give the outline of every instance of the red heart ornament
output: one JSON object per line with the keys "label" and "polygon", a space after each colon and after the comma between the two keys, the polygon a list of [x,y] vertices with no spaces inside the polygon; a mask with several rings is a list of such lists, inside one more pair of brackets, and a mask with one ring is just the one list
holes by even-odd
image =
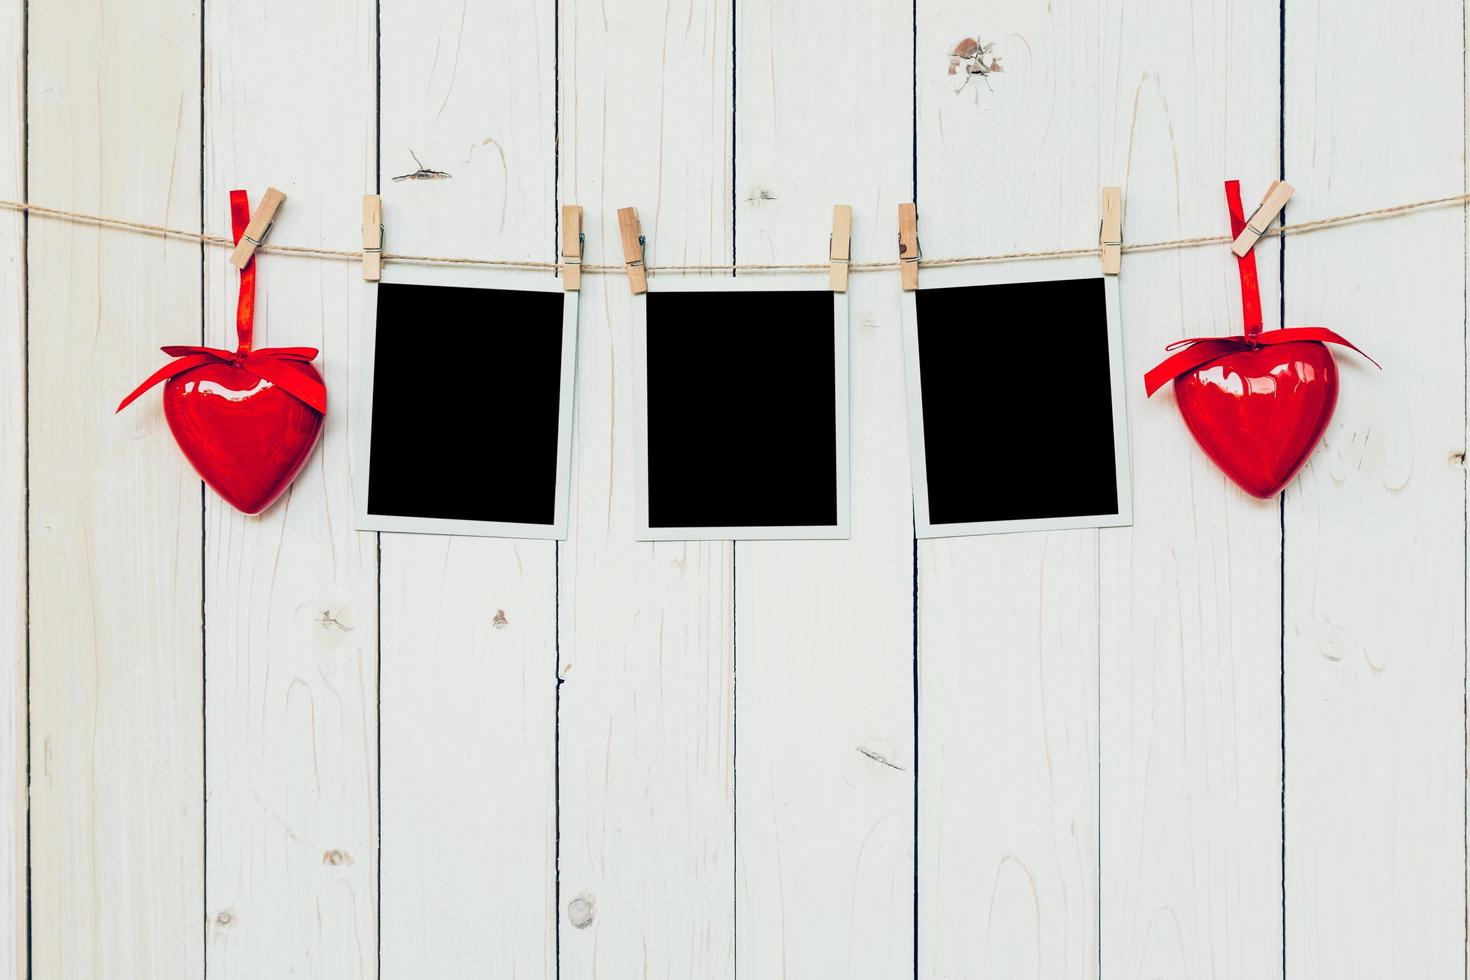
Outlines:
{"label": "red heart ornament", "polygon": [[[235,365],[215,361],[170,377],[163,391],[164,415],[179,447],[201,478],[223,499],[242,513],[254,515],[264,511],[287,489],[309,457],[321,433],[324,415],[277,385]],[[281,361],[281,370],[295,371],[320,384],[322,379],[314,367],[302,361]]]}
{"label": "red heart ornament", "polygon": [[[165,417],[180,449],[204,481],[232,506],[247,514],[258,514],[272,504],[288,487],[306,461],[319,438],[326,409],[326,389],[320,374],[309,362],[319,354],[315,348],[253,348],[256,263],[253,255],[240,270],[236,323],[238,346],[234,352],[203,346],[167,346],[161,349],[176,360],[163,366],[130,393],[116,409],[120,412],[156,384],[166,381],[163,399]],[[231,217],[235,240],[238,244],[251,218],[245,191],[231,191]]]}
{"label": "red heart ornament", "polygon": [[[1332,416],[1338,398],[1338,373],[1327,343],[1338,344],[1368,356],[1334,331],[1316,326],[1264,330],[1255,256],[1248,248],[1237,259],[1242,298],[1243,333],[1237,336],[1188,338],[1167,345],[1172,354],[1144,375],[1145,389],[1149,397],[1172,378],[1179,411],[1197,443],[1225,474],[1250,494],[1260,498],[1274,497],[1294,478],[1320,440]],[[1224,185],[1233,236],[1239,236],[1246,224],[1237,180]]]}
{"label": "red heart ornament", "polygon": [[1213,462],[1242,489],[1259,498],[1272,498],[1290,483],[1312,453],[1330,421],[1338,398],[1338,374],[1330,350],[1318,341],[1296,341],[1230,352],[1174,378],[1174,391],[1179,410],[1191,434]]}

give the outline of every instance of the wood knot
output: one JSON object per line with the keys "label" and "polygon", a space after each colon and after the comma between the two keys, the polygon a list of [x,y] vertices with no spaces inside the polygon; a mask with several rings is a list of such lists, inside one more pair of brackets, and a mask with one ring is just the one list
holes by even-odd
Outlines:
{"label": "wood knot", "polygon": [[351,863],[350,855],[346,852],[340,849],[331,849],[324,853],[322,861],[323,865],[339,866]]}
{"label": "wood knot", "polygon": [[510,625],[504,609],[498,609],[492,619],[492,626],[497,629],[503,629]]}
{"label": "wood knot", "polygon": [[342,611],[334,613],[329,609],[324,609],[316,622],[323,630],[336,630],[344,633],[351,632],[354,628],[341,621],[339,617]]}
{"label": "wood knot", "polygon": [[568,920],[576,929],[585,929],[592,924],[595,914],[595,896],[587,893],[581,893],[570,901],[567,908]]}
{"label": "wood knot", "polygon": [[985,43],[977,38],[963,37],[949,52],[948,75],[953,76],[960,76],[962,80],[955,92],[962,91],[972,78],[979,77],[989,86],[991,76],[1005,72],[999,55],[994,53],[995,42]]}
{"label": "wood knot", "polygon": [[217,924],[221,927],[229,927],[234,921],[234,916],[230,910],[224,910],[219,913],[216,918]]}

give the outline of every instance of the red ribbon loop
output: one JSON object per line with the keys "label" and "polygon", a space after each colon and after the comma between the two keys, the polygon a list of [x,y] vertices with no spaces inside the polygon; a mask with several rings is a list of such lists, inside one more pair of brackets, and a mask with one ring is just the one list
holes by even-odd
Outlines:
{"label": "red ribbon loop", "polygon": [[[116,411],[120,412],[140,396],[159,383],[193,368],[214,362],[223,362],[240,368],[280,388],[321,413],[326,413],[326,390],[322,382],[306,372],[287,366],[286,362],[310,362],[319,354],[316,348],[298,347],[253,349],[253,326],[256,270],[253,255],[240,274],[237,314],[237,349],[233,352],[217,348],[191,345],[172,345],[161,348],[163,352],[176,359],[152,374],[120,403]],[[249,222],[248,194],[243,190],[235,190],[230,193],[233,239],[238,242]]]}
{"label": "red ribbon loop", "polygon": [[[1164,350],[1176,352],[1144,375],[1146,393],[1149,397],[1170,380],[1201,367],[1218,358],[1237,351],[1293,342],[1332,343],[1347,347],[1361,355],[1378,367],[1378,363],[1342,336],[1324,327],[1290,327],[1263,332],[1260,294],[1254,253],[1252,249],[1237,259],[1242,293],[1243,334],[1236,336],[1181,339],[1168,344]],[[1233,236],[1237,236],[1246,226],[1238,180],[1230,180],[1225,185]]]}

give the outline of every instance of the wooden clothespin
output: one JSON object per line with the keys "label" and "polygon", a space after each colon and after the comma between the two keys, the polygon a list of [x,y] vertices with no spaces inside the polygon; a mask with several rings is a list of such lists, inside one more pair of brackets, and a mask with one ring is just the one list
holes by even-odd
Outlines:
{"label": "wooden clothespin", "polygon": [[621,241],[623,249],[630,292],[634,294],[642,294],[647,292],[647,272],[644,260],[645,254],[645,238],[641,234],[636,208],[629,207],[619,209],[618,214]]}
{"label": "wooden clothespin", "polygon": [[830,287],[834,293],[845,293],[848,287],[852,210],[850,205],[833,205],[833,225],[830,242]]}
{"label": "wooden clothespin", "polygon": [[917,220],[916,205],[911,202],[899,204],[899,251],[902,289],[906,291],[917,290],[919,285],[919,263],[920,253],[917,235]]}
{"label": "wooden clothespin", "polygon": [[272,187],[267,190],[229,259],[230,263],[238,268],[243,269],[250,261],[258,247],[263,243],[273,224],[274,216],[285,199],[284,193]]}
{"label": "wooden clothespin", "polygon": [[1119,275],[1121,262],[1122,228],[1122,192],[1120,187],[1104,187],[1102,191],[1099,242],[1103,275]]}
{"label": "wooden clothespin", "polygon": [[561,210],[562,224],[562,272],[564,291],[580,291],[582,251],[584,238],[582,225],[583,209],[580,205],[564,205]]}
{"label": "wooden clothespin", "polygon": [[1247,220],[1245,227],[1232,243],[1232,252],[1238,257],[1244,257],[1267,231],[1293,194],[1294,188],[1285,181],[1275,180],[1269,187],[1260,204]]}
{"label": "wooden clothespin", "polygon": [[376,282],[381,279],[382,265],[383,228],[380,196],[375,194],[363,195],[362,206],[362,238],[363,242],[362,277],[364,281]]}

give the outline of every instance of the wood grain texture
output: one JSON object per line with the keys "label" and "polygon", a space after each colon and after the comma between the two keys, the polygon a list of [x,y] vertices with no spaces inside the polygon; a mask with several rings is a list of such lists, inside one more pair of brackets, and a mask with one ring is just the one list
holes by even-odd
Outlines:
{"label": "wood grain texture", "polygon": [[[263,253],[258,260],[256,343],[318,347],[330,404],[321,442],[286,496],[260,517],[242,516],[209,491],[206,503],[207,962],[210,977],[316,976],[365,979],[375,976],[377,936],[376,679],[377,572],[375,538],[353,530],[350,392],[355,377],[361,267],[355,262],[292,259]],[[289,0],[262,0],[253,4],[209,6],[206,19],[205,215],[211,233],[229,235],[228,190],[249,188],[253,208],[270,184],[287,193],[271,236],[282,242],[337,245],[360,224],[360,192],[373,175],[373,21],[371,8],[348,0],[304,4]],[[222,248],[206,253],[208,343],[233,349],[238,276]]]}
{"label": "wood grain texture", "polygon": [[[0,793],[0,976],[25,976],[24,765],[31,765],[33,975],[39,980],[314,976],[383,977],[677,978],[922,976],[1377,978],[1462,976],[1466,959],[1466,221],[1448,209],[1290,238],[1257,245],[1267,317],[1336,328],[1383,361],[1383,373],[1342,352],[1343,396],[1327,438],[1282,505],[1247,500],[1201,457],[1165,391],[1145,402],[1138,381],[1170,339],[1239,329],[1236,269],[1226,247],[1122,256],[1122,295],[1137,523],[1129,529],[928,541],[914,551],[904,457],[896,272],[852,276],[853,538],[849,542],[661,544],[633,542],[632,334],[641,301],[620,275],[583,277],[571,538],[564,544],[360,534],[350,528],[360,265],[265,255],[260,269],[263,343],[320,345],[333,405],[325,440],[288,498],[260,519],[238,517],[203,489],[170,438],[155,393],[114,417],[116,400],[161,363],[160,343],[231,342],[236,279],[220,250],[47,220],[0,214]],[[1228,1],[971,5],[958,0],[632,4],[383,0],[381,30],[371,3],[30,2],[0,0],[0,197],[22,196],[27,121],[31,200],[222,235],[230,187],[287,191],[275,242],[356,247],[362,191],[383,188],[389,250],[551,260],[558,203],[585,204],[588,264],[622,262],[615,210],[637,207],[651,262],[824,261],[832,203],[854,204],[853,261],[894,258],[896,208],[916,175],[920,242],[927,256],[1093,244],[1100,185],[1124,184],[1126,241],[1225,232],[1221,179],[1239,176],[1253,204],[1285,158],[1292,221],[1456,192],[1467,184],[1465,3],[1433,0],[1384,13],[1360,0],[1286,0]],[[949,76],[949,51],[965,36],[994,43],[1002,72]],[[29,642],[32,732],[26,755],[24,667]],[[374,46],[382,47],[382,106],[374,106]],[[393,181],[424,166],[448,177]]]}
{"label": "wood grain texture", "polygon": [[[555,971],[555,845],[556,545],[552,542],[383,534],[382,538],[383,976],[552,978]],[[554,8],[521,0],[488,7],[458,1],[389,0],[383,4],[382,182],[389,250],[551,260],[556,244],[554,58]],[[429,166],[454,174],[450,180],[393,182],[390,177],[413,169],[410,148]],[[487,93],[515,91],[517,97],[487,97]],[[463,355],[449,352],[446,371]],[[492,345],[482,355],[497,365]]]}
{"label": "wood grain texture", "polygon": [[[852,535],[850,541],[743,541],[736,546],[737,803],[737,960],[741,976],[889,978],[913,973],[913,545],[896,275],[858,275],[850,278]],[[912,34],[912,10],[882,1],[790,3],[757,0],[742,3],[737,14],[737,255],[747,262],[820,262],[827,258],[833,203],[854,203],[852,251],[858,261],[892,256],[897,204],[912,195],[912,100],[908,87],[891,83],[911,70],[910,52],[894,40]],[[866,70],[834,72],[828,59],[813,56],[813,37]]]}
{"label": "wood grain texture", "polygon": [[[1121,301],[1135,494],[1135,525],[1100,535],[1101,945],[1104,977],[1279,977],[1282,970],[1280,800],[1280,520],[1276,501],[1256,501],[1237,489],[1199,450],[1183,424],[1169,388],[1146,400],[1141,376],[1165,356],[1164,345],[1183,337],[1238,334],[1242,328],[1237,264],[1226,247],[1123,255]],[[1256,201],[1278,169],[1278,48],[1260,41],[1277,31],[1277,3],[1212,4],[1197,8],[1151,1],[1108,4],[1104,13],[1103,180],[1125,183],[1125,238],[1146,241],[1229,231],[1222,179],[1240,177],[1246,197]],[[1278,326],[1279,240],[1271,237],[1256,247],[1267,328]]]}
{"label": "wood grain texture", "polygon": [[[1098,878],[1097,819],[1098,531],[1065,531],[923,541],[919,544],[919,817],[919,977],[1001,976],[1088,977],[1097,975]],[[1045,8],[1012,0],[992,5],[978,21],[974,5],[956,0],[921,0],[917,10],[918,234],[922,254],[942,256],[1096,243],[1098,227],[1099,165],[1099,12],[1089,4]],[[981,44],[994,43],[1005,72],[988,77],[947,74],[954,44],[978,32]],[[1015,324],[989,324],[978,310],[975,329],[1025,328]],[[1012,365],[986,365],[977,370],[1010,370]]]}
{"label": "wood grain texture", "polygon": [[[29,378],[29,429],[33,975],[46,980],[93,980],[100,977],[198,977],[202,970],[201,484],[172,442],[155,393],[115,416],[116,401],[163,362],[158,345],[198,341],[201,327],[200,248],[68,223],[31,221],[29,232]],[[200,28],[198,2],[139,0],[124,17],[100,18],[94,5],[63,1],[30,6],[28,39],[29,193],[55,206],[189,228],[199,226]]]}
{"label": "wood grain texture", "polygon": [[[1294,977],[1450,976],[1464,972],[1465,882],[1464,680],[1465,676],[1464,401],[1466,261],[1463,212],[1444,211],[1287,239],[1285,320],[1293,324],[1324,324],[1351,338],[1384,365],[1381,373],[1350,354],[1337,355],[1342,391],[1334,420],[1313,460],[1285,496],[1286,891],[1287,975]],[[1366,5],[1292,0],[1286,5],[1286,176],[1297,188],[1287,217],[1303,218],[1426,197],[1465,185],[1463,4],[1445,0],[1417,4],[1389,22],[1374,21]],[[1355,57],[1365,51],[1392,73],[1354,71]]]}
{"label": "wood grain texture", "polygon": [[[26,466],[25,239],[25,219],[17,213],[0,216],[0,973],[10,969],[17,978],[27,976],[26,919],[26,656]],[[24,12],[22,0],[5,0],[0,3],[0,87],[0,196],[17,200],[24,194]]]}
{"label": "wood grain texture", "polygon": [[[560,555],[560,973],[565,980],[620,976],[730,980],[734,973],[733,732],[733,554],[729,543],[634,542],[632,332],[639,303],[622,277],[588,276],[583,286],[570,536]],[[637,206],[651,264],[731,260],[731,16],[727,2],[603,7],[588,0],[562,0],[560,11],[560,198],[587,207],[587,261],[616,262],[621,253],[615,210]]]}

